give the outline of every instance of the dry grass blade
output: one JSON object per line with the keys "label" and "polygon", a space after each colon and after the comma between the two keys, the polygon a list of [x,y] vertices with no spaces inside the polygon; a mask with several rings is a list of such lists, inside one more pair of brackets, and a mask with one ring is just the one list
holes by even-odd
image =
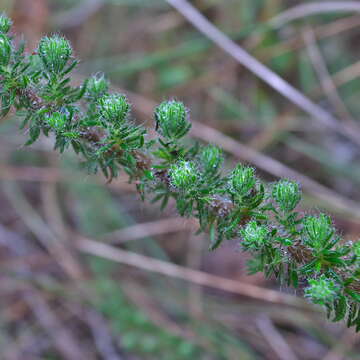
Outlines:
{"label": "dry grass blade", "polygon": [[57,27],[68,28],[78,26],[82,24],[90,17],[94,14],[105,4],[105,0],[86,0],[88,1],[83,1],[78,5],[74,8],[57,15],[54,21]]}
{"label": "dry grass blade", "polygon": [[335,74],[334,73],[333,79],[336,85],[340,86],[357,78],[360,77],[360,61],[357,62],[341,70]]}
{"label": "dry grass blade", "polygon": [[95,358],[90,352],[86,351],[84,347],[79,344],[69,331],[69,328],[64,326],[61,321],[38,292],[34,290],[28,289],[25,294],[25,300],[32,310],[41,326],[51,338],[53,341],[55,346],[65,359],[70,360],[90,360]]}
{"label": "dry grass blade", "polygon": [[297,19],[316,14],[332,12],[360,12],[360,5],[359,1],[321,1],[310,3],[297,5],[281,13],[273,18],[270,22],[271,25],[275,27],[280,27],[289,22],[293,21]]}
{"label": "dry grass blade", "polygon": [[330,113],[326,111],[308,98],[302,93],[274,72],[260,62],[222,32],[202,15],[195,7],[185,0],[167,0],[167,2],[179,11],[190,23],[218,46],[258,77],[290,101],[319,122],[328,128],[340,133],[350,139],[359,146],[360,144],[360,139],[352,127],[347,124],[340,124],[338,120]]}
{"label": "dry grass blade", "polygon": [[40,216],[32,207],[21,193],[20,189],[16,187],[15,183],[5,181],[2,188],[5,195],[13,207],[23,220],[26,225],[37,237],[39,241],[49,252],[60,266],[73,278],[78,280],[84,278],[84,273],[82,268],[79,263],[75,258],[75,254],[70,251],[69,247],[60,241],[48,227]]}
{"label": "dry grass blade", "polygon": [[259,329],[264,338],[265,338],[275,353],[276,353],[279,360],[299,360],[289,345],[283,337],[278,331],[270,319],[266,316],[262,316],[257,319],[256,323]]}
{"label": "dry grass blade", "polygon": [[303,36],[306,44],[306,48],[309,56],[309,58],[318,77],[322,88],[324,93],[325,93],[333,107],[337,112],[341,119],[348,122],[351,122],[353,126],[358,126],[354,120],[346,107],[339,94],[331,76],[327,68],[327,65],[324,59],[316,41],[316,37],[314,32],[312,28],[309,26],[304,29]]}
{"label": "dry grass blade", "polygon": [[102,239],[112,244],[120,244],[125,242],[164,234],[177,232],[182,231],[188,231],[196,227],[196,221],[191,219],[184,219],[176,217],[174,218],[169,218],[150,222],[133,225],[127,227],[104,235]]}
{"label": "dry grass blade", "polygon": [[294,296],[280,293],[276,291],[259,287],[254,285],[243,283],[229,279],[210,274],[200,271],[194,270],[170,263],[121,249],[108,245],[80,236],[78,236],[76,243],[78,249],[85,253],[91,254],[97,256],[120,263],[136,267],[148,271],[180,279],[204,286],[240,295],[267,302],[299,307],[306,308],[307,304],[302,300]]}

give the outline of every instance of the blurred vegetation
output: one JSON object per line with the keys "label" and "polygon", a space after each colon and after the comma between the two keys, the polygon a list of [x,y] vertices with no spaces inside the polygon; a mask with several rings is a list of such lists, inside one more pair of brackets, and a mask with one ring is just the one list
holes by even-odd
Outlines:
{"label": "blurred vegetation", "polygon": [[[11,115],[1,123],[0,182],[0,257],[1,261],[0,358],[9,359],[294,359],[358,359],[359,339],[342,324],[328,323],[317,309],[300,309],[259,301],[149,272],[77,252],[73,246],[79,236],[115,243],[125,242],[127,227],[159,221],[159,228],[176,215],[174,209],[161,213],[152,205],[139,202],[131,186],[120,180],[107,185],[101,177],[84,176],[72,155],[57,156],[45,140],[30,150],[22,147],[25,137],[18,130],[18,120]],[[0,5],[14,20],[16,33],[25,33],[29,51],[36,47],[40,37],[50,33],[62,33],[71,40],[77,56],[82,60],[75,82],[92,73],[104,72],[115,86],[128,93],[134,105],[134,118],[148,126],[152,126],[152,106],[166,98],[179,98],[192,110],[191,117],[247,146],[275,159],[326,186],[342,197],[359,202],[359,148],[343,136],[321,126],[256,78],[187,23],[185,19],[161,0],[62,1],[48,0],[1,0]],[[257,58],[327,110],[343,118],[339,104],[333,102],[319,80],[318,65],[310,55],[311,47],[316,46],[344,107],[352,121],[358,123],[359,113],[360,68],[359,63],[360,15],[331,13],[308,16],[275,29],[268,26],[269,19],[299,2],[283,0],[233,0],[229,1],[197,0],[192,3],[222,30]],[[135,240],[120,245],[127,250],[238,281],[286,292],[271,281],[245,274],[246,257],[239,251],[238,243],[227,243],[215,253],[207,252],[204,238],[194,236],[196,229],[184,222],[182,227],[158,234],[149,228]],[[346,239],[359,239],[360,225],[358,216],[340,211],[335,202],[322,202],[303,189],[308,198],[306,204],[336,215],[336,223]],[[269,181],[274,181],[275,175],[259,169],[259,175]],[[229,153],[228,168],[240,159]],[[306,31],[314,32],[316,43],[309,42]],[[75,277],[67,275],[68,261]],[[138,228],[131,228],[134,235]]]}

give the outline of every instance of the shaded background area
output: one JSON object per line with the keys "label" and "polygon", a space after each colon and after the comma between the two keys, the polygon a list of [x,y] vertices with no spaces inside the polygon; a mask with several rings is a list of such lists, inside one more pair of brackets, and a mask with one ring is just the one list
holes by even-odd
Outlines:
{"label": "shaded background area", "polygon": [[[30,148],[23,148],[24,136],[18,129],[19,121],[12,114],[0,122],[0,359],[103,360],[130,359],[299,359],[359,359],[359,338],[343,325],[328,322],[321,311],[302,302],[296,307],[286,305],[286,293],[295,293],[260,275],[247,275],[246,258],[237,241],[228,242],[214,252],[209,252],[207,236],[195,236],[197,225],[191,220],[178,219],[172,204],[164,213],[147,202],[143,203],[124,177],[107,185],[101,176],[86,175],[80,168],[78,159],[72,154],[59,155],[52,151],[50,139],[43,139]],[[359,137],[358,143],[301,111],[201,34],[163,0],[0,0],[0,8],[14,19],[14,32],[25,35],[28,51],[33,51],[44,34],[61,33],[71,40],[76,56],[82,60],[73,82],[78,82],[90,74],[104,72],[116,90],[126,92],[133,105],[134,120],[154,128],[152,114],[154,106],[162,100],[173,97],[185,102],[195,123],[191,134],[199,141],[215,143],[227,150],[227,167],[231,167],[238,161],[250,162],[258,168],[259,176],[270,182],[276,179],[280,164],[284,175],[297,179],[303,184],[304,198],[302,210],[321,209],[331,214],[345,240],[358,240],[360,231],[360,169],[359,79],[360,13],[339,11],[308,15],[295,20],[287,19],[269,27],[270,21],[290,7],[304,3],[291,0],[201,0],[192,2],[208,19],[255,57],[337,118],[339,128],[350,127]],[[272,301],[266,288],[279,292],[276,301]],[[143,258],[134,257],[134,253],[143,254]]]}

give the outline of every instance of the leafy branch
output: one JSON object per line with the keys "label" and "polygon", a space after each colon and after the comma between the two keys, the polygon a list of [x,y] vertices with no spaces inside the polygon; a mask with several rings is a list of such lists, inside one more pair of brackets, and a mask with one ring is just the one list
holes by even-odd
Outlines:
{"label": "leafy branch", "polygon": [[329,216],[323,213],[316,215],[304,215],[296,210],[301,198],[300,185],[294,181],[283,179],[271,185],[264,184],[256,175],[254,168],[240,164],[227,174],[222,170],[223,158],[222,151],[215,146],[191,145],[185,140],[191,125],[188,112],[183,103],[173,100],[162,102],[154,111],[155,128],[158,134],[156,139],[148,139],[146,129],[132,122],[130,116],[130,105],[125,94],[109,93],[109,83],[103,76],[97,75],[90,77],[80,86],[72,86],[70,75],[79,62],[74,58],[70,42],[58,35],[42,38],[36,51],[26,55],[23,42],[18,45],[10,33],[11,20],[4,15],[0,15],[0,81],[1,115],[6,116],[12,108],[22,120],[21,128],[28,128],[29,138],[25,145],[31,145],[42,135],[54,138],[54,148],[61,153],[71,148],[83,159],[82,165],[91,173],[101,171],[110,182],[121,170],[127,173],[131,182],[135,183],[142,200],[148,198],[153,202],[160,202],[161,208],[165,207],[170,199],[174,199],[180,216],[196,217],[200,223],[199,232],[208,232],[210,239],[210,249],[215,250],[224,240],[239,239],[243,250],[253,254],[249,267],[251,273],[262,271],[267,276],[275,276],[281,283],[304,290],[304,296],[314,303],[325,307],[329,318],[335,322],[347,318],[347,326],[360,330],[360,242],[345,243],[336,231]]}

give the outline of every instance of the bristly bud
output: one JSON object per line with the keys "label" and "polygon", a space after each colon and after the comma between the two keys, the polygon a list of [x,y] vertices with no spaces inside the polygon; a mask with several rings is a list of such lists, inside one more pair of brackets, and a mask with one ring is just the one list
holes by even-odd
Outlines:
{"label": "bristly bud", "polygon": [[51,114],[47,120],[47,122],[51,128],[52,128],[55,130],[60,131],[64,129],[66,125],[67,118],[66,115],[58,112],[54,112],[56,113]]}
{"label": "bristly bud", "polygon": [[122,94],[109,94],[104,96],[99,100],[99,104],[100,116],[108,122],[114,125],[121,125],[126,119],[129,113],[130,109],[130,105],[127,100],[126,96]]}
{"label": "bristly bud", "polygon": [[293,181],[285,179],[281,180],[274,185],[272,191],[272,196],[282,211],[287,212],[294,210],[301,198],[301,194],[299,184]]}
{"label": "bristly bud", "polygon": [[333,280],[329,279],[327,279],[323,274],[320,278],[316,279],[309,279],[309,286],[305,290],[305,297],[309,298],[313,303],[323,305],[330,304],[335,300],[337,295],[338,289]]}
{"label": "bristly bud", "polygon": [[57,35],[50,37],[43,37],[40,42],[38,49],[38,53],[44,66],[49,73],[59,74],[63,71],[72,54],[72,49],[69,41],[64,38]]}
{"label": "bristly bud", "polygon": [[11,19],[7,17],[4,13],[1,13],[0,16],[0,32],[7,34],[10,29],[12,25],[12,23]]}
{"label": "bristly bud", "polygon": [[107,93],[109,87],[109,83],[108,82],[104,77],[103,75],[93,75],[89,80],[87,84],[87,88],[86,97],[89,99],[98,101],[97,100],[102,97]]}
{"label": "bristly bud", "polygon": [[269,231],[267,227],[263,225],[259,225],[256,221],[249,221],[244,228],[240,230],[240,235],[242,238],[242,244],[245,249],[254,250],[259,250],[269,242]]}
{"label": "bristly bud", "polygon": [[0,65],[1,65],[5,66],[9,64],[11,53],[11,44],[9,39],[6,35],[2,34],[0,34]]}
{"label": "bristly bud", "polygon": [[200,155],[200,159],[201,165],[205,173],[209,175],[214,174],[218,171],[221,166],[223,162],[223,160],[222,151],[217,147],[212,145],[208,145],[201,150]]}
{"label": "bristly bud", "polygon": [[191,162],[183,160],[175,164],[170,168],[170,180],[172,185],[177,188],[181,190],[186,190],[190,188],[197,183],[197,170],[195,164]]}
{"label": "bristly bud", "polygon": [[308,216],[304,218],[304,229],[308,239],[307,239],[306,243],[311,247],[318,250],[324,247],[328,242],[331,238],[334,233],[334,229],[332,225],[331,218],[322,213],[317,216]]}
{"label": "bristly bud", "polygon": [[238,164],[234,169],[231,174],[230,178],[231,192],[237,195],[243,196],[247,195],[254,186],[256,182],[255,172],[254,168],[245,166]]}
{"label": "bristly bud", "polygon": [[169,101],[166,101],[160,104],[155,110],[155,118],[156,124],[158,131],[161,135],[169,140],[173,141],[181,139],[190,129],[191,125],[188,119],[187,109],[182,102],[173,100]]}

